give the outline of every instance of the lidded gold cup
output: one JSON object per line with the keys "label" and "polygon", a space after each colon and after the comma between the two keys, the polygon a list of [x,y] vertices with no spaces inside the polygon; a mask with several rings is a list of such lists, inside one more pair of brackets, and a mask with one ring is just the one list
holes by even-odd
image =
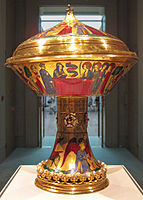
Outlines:
{"label": "lidded gold cup", "polygon": [[67,10],[65,19],[59,24],[47,30],[32,37],[21,44],[17,48],[14,52],[12,57],[7,59],[6,63],[25,83],[29,87],[39,96],[57,96],[57,134],[55,144],[49,159],[38,164],[37,169],[37,177],[35,181],[36,186],[48,191],[72,194],[92,192],[105,188],[109,184],[106,174],[107,170],[105,164],[95,159],[90,147],[87,132],[88,115],[87,114],[87,104],[88,96],[100,96],[105,95],[110,92],[115,85],[120,81],[121,77],[125,75],[137,61],[137,57],[135,53],[131,52],[123,42],[115,37],[106,33],[88,26],[78,21],[75,17],[70,6]]}

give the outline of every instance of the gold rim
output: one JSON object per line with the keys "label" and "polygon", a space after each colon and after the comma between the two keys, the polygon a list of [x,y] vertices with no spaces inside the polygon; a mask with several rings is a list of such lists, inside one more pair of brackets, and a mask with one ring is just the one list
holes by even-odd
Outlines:
{"label": "gold rim", "polygon": [[9,67],[14,64],[27,63],[47,62],[56,61],[67,61],[76,60],[80,60],[85,61],[83,60],[89,61],[93,60],[100,61],[104,61],[123,62],[127,62],[132,64],[136,63],[138,59],[135,53],[131,53],[130,51],[130,54],[124,54],[120,55],[116,54],[117,55],[109,54],[89,54],[83,55],[85,54],[79,55],[66,55],[56,56],[50,55],[52,56],[47,56],[27,57],[29,56],[22,58],[24,57],[19,56],[15,57],[12,57],[8,58],[5,65],[7,65]]}
{"label": "gold rim", "polygon": [[43,182],[45,181],[39,180],[37,177],[35,180],[35,185],[39,188],[50,192],[66,194],[78,194],[89,193],[101,190],[105,188],[109,185],[109,180],[106,178],[103,180],[96,182],[89,183],[85,183],[81,185],[76,184],[78,185],[72,184],[68,185],[56,183],[51,182],[47,183]]}

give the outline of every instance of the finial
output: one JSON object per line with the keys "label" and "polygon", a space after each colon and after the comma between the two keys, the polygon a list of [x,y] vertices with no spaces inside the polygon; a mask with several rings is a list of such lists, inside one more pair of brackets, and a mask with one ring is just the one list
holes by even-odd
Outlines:
{"label": "finial", "polygon": [[66,5],[68,6],[68,9],[66,9],[67,14],[69,14],[73,13],[73,9],[71,9],[71,4]]}
{"label": "finial", "polygon": [[68,4],[68,9],[71,9],[71,4]]}

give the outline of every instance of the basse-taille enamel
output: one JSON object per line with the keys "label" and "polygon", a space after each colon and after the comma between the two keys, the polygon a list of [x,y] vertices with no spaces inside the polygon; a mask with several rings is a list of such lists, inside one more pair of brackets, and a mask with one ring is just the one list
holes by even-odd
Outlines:
{"label": "basse-taille enamel", "polygon": [[14,52],[12,57],[7,59],[6,65],[12,69],[25,83],[29,87],[39,96],[57,96],[57,134],[55,144],[49,159],[38,164],[37,169],[37,177],[35,181],[36,186],[47,191],[71,194],[86,193],[100,190],[108,186],[109,182],[106,176],[107,170],[105,164],[95,159],[90,147],[87,131],[88,118],[87,109],[87,104],[88,96],[102,96],[108,94],[112,89],[120,80],[132,67],[137,61],[136,53],[129,51],[128,47],[119,39],[111,35],[88,26],[78,21],[75,17],[72,10],[69,5],[67,10],[65,19],[58,25],[34,36],[19,45]]}

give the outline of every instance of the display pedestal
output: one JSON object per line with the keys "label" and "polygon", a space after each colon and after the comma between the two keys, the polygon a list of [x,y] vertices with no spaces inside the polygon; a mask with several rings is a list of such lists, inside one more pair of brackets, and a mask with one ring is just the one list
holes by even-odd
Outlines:
{"label": "display pedestal", "polygon": [[106,188],[100,191],[87,194],[73,195],[61,194],[49,192],[40,189],[35,186],[34,182],[36,175],[36,166],[32,165],[25,165],[20,166],[1,192],[0,195],[0,199],[3,200],[40,200],[38,199],[45,200],[56,200],[54,199],[63,200],[67,199],[69,200],[73,200],[73,198],[77,200],[84,200],[82,199],[91,200],[129,200],[133,199],[142,200],[143,198],[143,191],[136,182],[124,166],[118,165],[114,165],[108,166],[108,171],[107,175],[110,182],[109,186]]}

